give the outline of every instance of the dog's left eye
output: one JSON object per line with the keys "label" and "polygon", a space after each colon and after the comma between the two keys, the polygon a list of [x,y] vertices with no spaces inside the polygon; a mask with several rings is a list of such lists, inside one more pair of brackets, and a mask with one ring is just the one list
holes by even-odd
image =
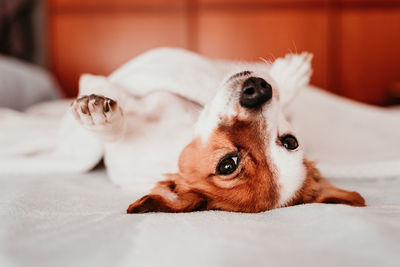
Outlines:
{"label": "dog's left eye", "polygon": [[222,175],[227,175],[232,173],[237,169],[238,161],[238,156],[236,155],[231,155],[223,158],[219,163],[216,170],[217,174]]}
{"label": "dog's left eye", "polygon": [[297,139],[293,136],[289,134],[287,135],[286,135],[281,138],[281,142],[284,147],[288,150],[294,150],[299,147]]}

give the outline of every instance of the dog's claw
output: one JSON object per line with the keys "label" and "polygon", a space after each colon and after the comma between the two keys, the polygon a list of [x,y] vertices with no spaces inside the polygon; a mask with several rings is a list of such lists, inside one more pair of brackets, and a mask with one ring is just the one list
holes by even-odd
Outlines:
{"label": "dog's claw", "polygon": [[93,127],[94,126],[100,126],[109,123],[112,118],[115,114],[121,115],[116,101],[101,95],[92,94],[80,97],[71,103],[71,108],[74,115],[77,120],[85,126]]}

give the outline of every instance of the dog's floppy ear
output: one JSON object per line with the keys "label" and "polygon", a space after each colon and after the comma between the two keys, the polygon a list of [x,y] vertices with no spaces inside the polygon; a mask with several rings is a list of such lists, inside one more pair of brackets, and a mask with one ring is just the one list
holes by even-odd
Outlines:
{"label": "dog's floppy ear", "polygon": [[270,73],[271,76],[275,81],[278,87],[281,105],[285,105],[291,101],[299,90],[308,85],[312,72],[311,62],[313,55],[309,53],[304,52],[300,54],[288,54],[283,58],[279,58],[274,61],[271,66]]}
{"label": "dog's floppy ear", "polygon": [[321,177],[320,173],[315,167],[313,163],[306,161],[305,163],[307,170],[307,177],[305,186],[301,192],[302,196],[302,203],[317,203],[340,204],[344,204],[354,206],[365,206],[365,200],[358,192],[350,191],[343,190],[336,187],[326,180],[325,178]]}
{"label": "dog's floppy ear", "polygon": [[204,196],[199,193],[191,191],[184,191],[179,188],[178,187],[174,180],[167,180],[158,182],[151,192],[151,193],[141,198],[129,206],[126,213],[135,213],[158,212],[183,212],[198,211],[207,209],[208,202],[205,196]]}

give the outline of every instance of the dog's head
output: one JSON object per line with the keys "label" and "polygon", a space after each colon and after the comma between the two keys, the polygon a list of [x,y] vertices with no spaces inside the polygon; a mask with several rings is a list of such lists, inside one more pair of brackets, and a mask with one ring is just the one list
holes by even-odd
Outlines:
{"label": "dog's head", "polygon": [[[204,108],[196,124],[195,137],[182,151],[179,161],[179,173],[167,175],[167,179],[158,183],[150,193],[129,206],[128,213],[138,213],[158,211],[165,212],[182,212],[212,209],[245,212],[258,212],[295,204],[316,202],[341,203],[359,206],[364,205],[364,199],[357,193],[338,189],[322,178],[316,168],[305,159],[301,143],[296,139],[296,134],[284,116],[282,106],[286,104],[296,89],[304,86],[309,82],[311,56],[305,54],[280,59],[274,63],[267,73],[254,71],[242,71],[227,78],[222,84],[212,102]],[[280,74],[284,71],[290,71],[286,79]]]}

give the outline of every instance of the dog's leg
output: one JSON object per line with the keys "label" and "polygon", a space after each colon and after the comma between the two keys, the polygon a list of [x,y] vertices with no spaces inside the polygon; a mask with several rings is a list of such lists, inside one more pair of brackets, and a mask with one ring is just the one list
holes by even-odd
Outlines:
{"label": "dog's leg", "polygon": [[273,62],[271,67],[270,74],[277,84],[278,88],[280,92],[280,99],[282,104],[285,105],[291,101],[299,90],[303,88],[308,85],[312,72],[311,62],[313,55],[305,52],[300,54],[291,54],[287,55],[283,58],[279,58]]}
{"label": "dog's leg", "polygon": [[109,142],[118,140],[123,135],[124,129],[124,117],[123,110],[115,100],[101,95],[92,94],[83,96],[73,101],[71,105],[71,110],[74,116],[83,127],[95,133],[102,139]]}

